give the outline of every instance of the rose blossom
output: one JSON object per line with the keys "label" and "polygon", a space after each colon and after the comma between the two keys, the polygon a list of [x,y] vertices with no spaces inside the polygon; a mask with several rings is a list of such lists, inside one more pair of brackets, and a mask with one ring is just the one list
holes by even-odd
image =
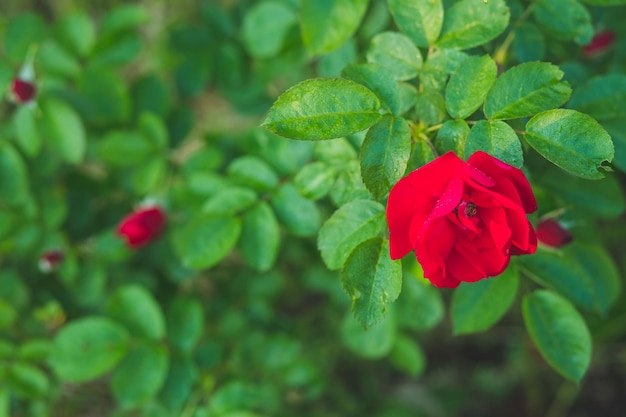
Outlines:
{"label": "rose blossom", "polygon": [[457,287],[462,281],[471,282],[498,275],[504,271],[509,263],[511,255],[530,254],[536,251],[537,241],[535,233],[525,214],[536,211],[536,201],[529,183],[522,171],[503,162],[479,150],[466,163],[450,152],[419,168],[400,180],[391,190],[386,211],[390,234],[390,254],[392,259],[400,259],[413,250],[423,268],[425,277],[438,287]]}
{"label": "rose blossom", "polygon": [[548,246],[556,248],[563,246],[572,241],[572,237],[568,230],[563,227],[556,219],[549,218],[539,222],[537,226],[537,237],[538,241]]}
{"label": "rose blossom", "polygon": [[143,246],[154,240],[161,232],[166,222],[166,216],[164,210],[158,206],[146,206],[138,209],[127,216],[121,221],[117,228],[117,234],[125,239],[127,244],[131,248],[138,248]]}

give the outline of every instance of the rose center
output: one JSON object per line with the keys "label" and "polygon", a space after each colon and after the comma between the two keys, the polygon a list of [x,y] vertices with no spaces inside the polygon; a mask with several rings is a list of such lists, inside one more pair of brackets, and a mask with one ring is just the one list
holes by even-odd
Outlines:
{"label": "rose center", "polygon": [[468,202],[466,205],[465,209],[465,213],[467,217],[473,217],[477,212],[477,208],[475,204],[471,202]]}

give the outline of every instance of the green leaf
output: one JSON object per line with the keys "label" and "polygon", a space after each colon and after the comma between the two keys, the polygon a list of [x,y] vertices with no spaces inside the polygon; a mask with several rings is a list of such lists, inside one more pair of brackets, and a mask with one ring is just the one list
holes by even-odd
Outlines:
{"label": "green leaf", "polygon": [[276,260],[280,244],[280,232],[278,222],[269,204],[265,202],[261,202],[243,215],[241,239],[240,237],[239,246],[242,255],[247,264],[260,271],[266,271],[272,268]]}
{"label": "green leaf", "polygon": [[453,4],[445,13],[441,35],[436,44],[440,48],[450,48],[467,49],[484,44],[494,39],[505,30],[509,22],[510,12],[504,0],[490,0],[486,2],[482,0],[462,0]]}
{"label": "green leaf", "polygon": [[591,117],[573,110],[561,109],[555,109],[538,114],[528,121],[526,128],[525,139],[537,152],[556,165],[573,174],[588,179],[599,179],[605,176],[598,171],[604,161],[610,162],[614,155],[614,150],[610,135]]}
{"label": "green leaf", "polygon": [[512,263],[503,274],[497,277],[486,279],[473,283],[463,283],[455,290],[451,305],[451,316],[454,334],[463,334],[483,332],[493,327],[509,309],[516,296],[519,282],[519,274],[516,266]]}
{"label": "green leaf", "polygon": [[42,120],[41,132],[46,132],[46,143],[65,161],[74,164],[78,164],[82,162],[86,151],[86,135],[85,128],[80,118],[73,108],[61,101],[54,99],[49,99],[41,102]]}
{"label": "green leaf", "polygon": [[48,392],[50,388],[50,382],[47,375],[39,368],[29,363],[23,362],[15,362],[8,366],[7,375],[8,384],[12,392],[20,397],[24,397],[31,399],[45,396]]}
{"label": "green leaf", "polygon": [[400,95],[398,85],[394,78],[392,73],[383,66],[373,63],[366,64],[350,64],[344,68],[341,75],[347,79],[357,82],[376,94],[381,101],[383,108],[397,115],[400,107]]}
{"label": "green leaf", "polygon": [[333,202],[337,206],[341,206],[352,200],[363,199],[370,199],[373,198],[363,183],[358,161],[353,161],[347,164],[346,164],[342,171],[340,172],[334,185],[330,192],[330,196]]}
{"label": "green leaf", "polygon": [[343,167],[345,164],[356,160],[357,156],[356,150],[349,141],[344,138],[340,138],[332,141],[320,141],[315,143],[314,152],[315,158],[332,166],[338,166]]}
{"label": "green leaf", "polygon": [[442,126],[437,133],[435,144],[437,151],[441,154],[451,151],[455,152],[458,155],[464,155],[465,145],[468,136],[470,132],[469,126],[465,120],[447,120]]}
{"label": "green leaf", "polygon": [[276,55],[280,50],[289,31],[296,23],[296,16],[292,9],[283,3],[272,1],[264,1],[256,4],[249,9],[243,20],[242,35],[245,46],[250,55],[259,58],[267,58]]}
{"label": "green leaf", "polygon": [[58,43],[52,40],[48,40],[43,42],[38,51],[38,62],[43,72],[57,75],[63,77],[74,79],[81,73],[82,69],[78,59],[72,55]]}
{"label": "green leaf", "polygon": [[601,246],[574,242],[557,251],[541,248],[540,247],[535,255],[520,258],[522,267],[535,280],[559,293],[578,306],[601,314],[606,315],[610,307],[616,300],[619,295],[621,284],[619,272],[612,259]]}
{"label": "green leaf", "polygon": [[415,105],[415,112],[418,116],[420,120],[424,122],[428,126],[433,126],[438,124],[447,118],[446,103],[442,93],[427,90],[417,94]]}
{"label": "green leaf", "polygon": [[336,178],[336,170],[325,163],[320,161],[316,161],[308,164],[303,167],[294,178],[294,185],[301,195],[312,200],[317,200],[328,194]]}
{"label": "green leaf", "polygon": [[167,171],[167,162],[164,158],[158,157],[154,157],[136,167],[132,175],[132,186],[136,193],[142,195],[147,195],[158,192],[158,189]]}
{"label": "green leaf", "polygon": [[389,242],[380,238],[372,238],[361,243],[354,249],[346,261],[341,274],[342,286],[352,299],[352,309],[356,318],[365,329],[381,321],[387,311],[387,305],[399,296],[402,284],[402,267],[400,261],[391,259],[389,255]]}
{"label": "green leaf", "polygon": [[95,44],[95,30],[93,22],[86,13],[82,11],[78,11],[65,16],[58,22],[58,30],[60,39],[67,48],[76,55],[80,57],[86,57],[91,51]]}
{"label": "green leaf", "polygon": [[158,393],[164,383],[167,376],[169,364],[169,357],[166,346],[144,342],[133,348],[112,375],[111,387],[114,398],[122,408],[136,407],[147,402]]}
{"label": "green leaf", "polygon": [[201,303],[195,298],[181,296],[177,296],[168,306],[166,313],[167,331],[167,337],[173,347],[185,353],[190,353],[195,347],[203,334],[204,326],[204,315]]}
{"label": "green leaf", "polygon": [[433,44],[437,39],[441,31],[444,18],[444,12],[443,5],[441,0],[426,1],[418,0],[388,0],[389,9],[398,27],[403,32],[418,46],[423,47],[427,47]]}
{"label": "green leaf", "polygon": [[497,73],[497,67],[495,62],[488,54],[481,57],[477,56],[471,56],[462,62],[456,70],[451,76],[445,91],[446,107],[450,115],[454,118],[466,118],[476,111],[482,104],[489,90],[495,81]]}
{"label": "green leaf", "polygon": [[323,261],[329,269],[334,270],[342,268],[348,257],[357,246],[364,241],[377,236],[384,225],[385,219],[385,209],[380,203],[368,200],[355,200],[345,204],[335,211],[319,230],[318,245]]}
{"label": "green leaf", "polygon": [[469,55],[461,51],[450,49],[436,49],[428,58],[422,67],[420,71],[419,79],[425,91],[431,91],[443,93],[447,82],[450,76]]}
{"label": "green leaf", "polygon": [[601,122],[603,126],[611,136],[614,144],[615,152],[613,163],[616,167],[623,171],[626,171],[626,118],[607,120]]}
{"label": "green leaf", "polygon": [[129,334],[121,325],[107,318],[91,316],[73,321],[61,329],[54,340],[49,362],[51,367],[61,380],[76,383],[87,381],[99,377],[113,368],[126,354],[129,343]]}
{"label": "green leaf", "polygon": [[417,76],[422,65],[422,56],[420,51],[411,41],[408,37],[400,33],[394,32],[382,32],[373,37],[367,52],[367,58],[368,62],[375,63],[384,67],[389,70],[394,79],[400,81],[413,79]]}
{"label": "green leaf", "polygon": [[274,103],[264,121],[262,125],[275,133],[289,138],[310,140],[329,139],[340,137],[367,129],[380,119],[380,101],[374,93],[357,83],[349,80],[321,78],[303,81],[283,93]]}
{"label": "green leaf", "polygon": [[106,306],[106,311],[108,315],[120,323],[124,324],[131,334],[138,337],[156,340],[162,339],[165,335],[165,320],[160,305],[150,293],[145,288],[131,283],[119,288],[109,296]]}
{"label": "green leaf", "polygon": [[437,158],[439,154],[436,154],[434,149],[432,148],[432,144],[423,139],[420,139],[412,144],[411,156],[407,165],[407,173],[412,171],[423,166]]}
{"label": "green leaf", "polygon": [[100,29],[100,37],[103,38],[111,37],[134,28],[144,23],[149,20],[150,16],[143,6],[134,4],[122,4],[111,9],[102,22]]}
{"label": "green leaf", "polygon": [[195,383],[198,378],[199,370],[193,359],[188,356],[175,355],[171,357],[171,362],[168,375],[159,396],[164,405],[168,407],[172,412],[181,410],[189,399],[195,386]]}
{"label": "green leaf", "polygon": [[174,246],[185,267],[196,269],[203,269],[212,267],[222,260],[232,250],[239,238],[241,231],[241,223],[239,219],[223,215],[201,214],[190,221],[183,228],[176,231],[173,237]]}
{"label": "green leaf", "polygon": [[591,337],[588,329],[582,317],[569,302],[558,295],[548,290],[538,290],[524,297],[523,304],[523,315],[525,324],[529,334],[548,364],[565,377],[577,383],[582,379],[590,363],[591,357]]}
{"label": "green leaf", "polygon": [[7,204],[12,205],[21,203],[28,197],[29,181],[26,165],[20,155],[9,143],[4,143],[0,145],[0,178],[3,178],[0,182],[0,200]]}
{"label": "green leaf", "polygon": [[540,112],[558,107],[567,101],[571,93],[571,89],[567,83],[560,81],[564,74],[557,66],[548,63],[528,62],[511,68],[498,77],[487,96],[484,109],[485,115],[490,119],[512,119],[530,116]]}
{"label": "green leaf", "polygon": [[590,42],[593,36],[594,32],[590,15],[586,8],[576,0],[538,0],[532,10],[536,22],[547,32],[555,37],[565,40],[575,40],[579,45],[584,45]]}
{"label": "green leaf", "polygon": [[390,354],[391,363],[397,368],[405,372],[410,376],[415,377],[423,373],[426,363],[425,355],[417,342],[408,336],[400,335],[397,338]]}
{"label": "green leaf", "polygon": [[393,314],[388,314],[383,317],[381,322],[374,326],[366,330],[349,312],[345,317],[341,325],[341,338],[345,346],[349,348],[352,352],[364,358],[371,359],[376,359],[384,357],[390,353],[394,345],[397,335],[395,319]]}
{"label": "green leaf", "polygon": [[117,124],[124,124],[128,122],[132,111],[130,96],[127,85],[119,75],[112,70],[97,66],[89,67],[83,71],[77,83],[77,88],[81,99],[80,106],[76,108],[79,110],[87,123],[100,127],[106,127]]}
{"label": "green leaf", "polygon": [[592,5],[603,6],[611,6],[626,5],[626,0],[582,0],[584,3]]}
{"label": "green leaf", "polygon": [[10,19],[7,27],[3,34],[4,36],[4,51],[7,57],[20,66],[25,59],[31,47],[35,46],[42,41],[46,37],[47,31],[46,25],[43,19],[38,15],[34,13],[23,13],[17,17]]}
{"label": "green leaf", "polygon": [[250,155],[246,155],[233,160],[227,168],[227,172],[230,178],[236,183],[247,186],[259,191],[267,191],[276,187],[279,181],[279,177],[267,163],[258,157]]}
{"label": "green leaf", "polygon": [[418,90],[411,84],[402,82],[397,86],[399,86],[400,98],[400,104],[398,112],[399,115],[403,115],[412,109],[415,105],[418,99]]}
{"label": "green leaf", "polygon": [[407,122],[403,119],[386,115],[375,125],[369,130],[361,149],[361,171],[364,183],[375,198],[379,199],[386,195],[394,184],[404,175],[411,150],[411,132]]}
{"label": "green leaf", "polygon": [[523,164],[523,154],[521,144],[515,131],[505,122],[499,120],[493,121],[479,120],[471,129],[466,139],[463,156],[467,159],[475,152],[481,150],[486,152],[510,165],[520,168]]}
{"label": "green leaf", "polygon": [[544,59],[546,52],[546,38],[543,32],[534,24],[530,22],[525,22],[515,28],[512,46],[512,51],[520,62],[540,61]]}
{"label": "green leaf", "polygon": [[20,359],[28,361],[41,362],[45,362],[49,358],[52,345],[52,341],[48,339],[33,339],[26,341],[20,346],[18,355]]}
{"label": "green leaf", "polygon": [[583,85],[575,90],[568,104],[569,108],[575,109],[592,117],[601,122],[609,120],[626,118],[626,75],[622,74],[609,74],[593,78]]}
{"label": "green leaf", "polygon": [[206,201],[201,210],[202,213],[210,213],[216,215],[233,215],[243,211],[251,206],[258,201],[258,196],[254,191],[245,187],[233,186],[218,191],[210,198]]}
{"label": "green leaf", "polygon": [[[442,321],[445,313],[443,301],[440,292],[427,281],[423,279],[418,279],[414,274],[406,274],[403,279],[401,293],[394,305],[394,309],[399,325],[415,331],[426,331],[431,329]],[[424,275],[421,271],[419,275]]]}
{"label": "green leaf", "polygon": [[329,52],[339,47],[355,33],[367,9],[368,0],[302,0],[300,8],[300,18],[303,42],[307,49],[314,54],[319,54]]}
{"label": "green leaf", "polygon": [[351,38],[338,48],[329,53],[322,55],[319,60],[317,66],[317,71],[320,76],[325,77],[339,77],[343,68],[347,65],[356,61],[357,55],[357,49],[355,40]]}
{"label": "green leaf", "polygon": [[133,131],[120,131],[112,130],[100,141],[98,149],[100,156],[104,162],[114,166],[127,167],[131,167],[139,165],[144,162],[155,150],[151,143],[145,139],[143,135]]}
{"label": "green leaf", "polygon": [[303,197],[292,184],[287,183],[280,187],[272,199],[271,203],[278,219],[288,230],[296,236],[305,237],[315,235],[320,227],[321,217],[318,207],[314,202]]}

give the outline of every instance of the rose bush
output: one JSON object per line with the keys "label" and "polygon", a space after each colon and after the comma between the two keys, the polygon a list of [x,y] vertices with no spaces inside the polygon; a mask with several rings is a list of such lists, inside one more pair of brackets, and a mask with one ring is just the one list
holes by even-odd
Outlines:
{"label": "rose bush", "polygon": [[526,216],[537,209],[536,201],[529,183],[521,170],[504,163],[486,153],[480,151],[474,153],[466,163],[450,152],[414,171],[397,183],[391,190],[387,207],[387,217],[390,233],[390,252],[392,259],[399,259],[413,250],[424,271],[425,277],[438,287],[457,287],[462,281],[471,282],[498,275],[504,271],[510,260],[510,255],[531,254],[535,252],[537,244],[536,234]]}

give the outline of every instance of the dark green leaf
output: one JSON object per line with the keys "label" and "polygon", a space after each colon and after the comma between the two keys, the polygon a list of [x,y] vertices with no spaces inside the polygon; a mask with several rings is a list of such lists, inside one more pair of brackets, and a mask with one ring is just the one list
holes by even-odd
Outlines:
{"label": "dark green leaf", "polygon": [[528,22],[524,22],[524,23],[516,27],[514,31],[514,36],[512,46],[512,50],[517,58],[521,62],[540,61],[545,58],[546,48],[546,39],[543,33],[535,24]]}
{"label": "dark green leaf", "polygon": [[309,51],[314,54],[329,52],[337,48],[350,38],[357,28],[367,9],[368,0],[302,0],[300,8],[300,20],[304,44]]}
{"label": "dark green leaf", "polygon": [[465,144],[470,131],[469,125],[463,120],[447,120],[442,126],[437,133],[435,145],[437,151],[441,154],[451,151],[455,152],[458,155],[464,155]]}
{"label": "dark green leaf", "polygon": [[243,215],[242,232],[239,245],[243,257],[250,266],[260,271],[266,271],[272,268],[277,257],[280,243],[280,235],[279,226],[274,213],[268,203],[261,202]]}
{"label": "dark green leaf", "polygon": [[82,100],[78,109],[84,117],[86,122],[101,127],[108,127],[109,125],[127,122],[130,118],[131,114],[131,104],[130,97],[127,86],[120,76],[111,70],[99,67],[90,67],[82,73],[77,86]]}
{"label": "dark green leaf", "polygon": [[527,122],[525,137],[526,141],[538,152],[556,165],[575,175],[589,179],[599,179],[605,176],[598,171],[604,161],[610,162],[614,155],[614,150],[610,135],[591,117],[573,110],[555,109],[538,114]]}
{"label": "dark green leaf", "polygon": [[433,44],[439,36],[442,27],[444,16],[443,4],[441,0],[426,1],[418,0],[389,0],[389,9],[398,27],[418,46],[423,47],[427,47]]}
{"label": "dark green leaf", "polygon": [[321,221],[321,216],[317,205],[312,201],[302,197],[295,187],[291,184],[284,184],[277,192],[272,199],[271,203],[280,222],[292,233],[297,236],[313,236],[318,231]]}
{"label": "dark green leaf", "polygon": [[238,240],[241,232],[241,220],[223,215],[201,214],[189,222],[183,227],[175,232],[173,238],[174,246],[183,263],[187,267],[195,269],[202,269],[209,268],[215,265],[230,253]]}
{"label": "dark green leaf", "polygon": [[463,156],[467,159],[476,151],[482,150],[511,165],[520,168],[523,164],[523,154],[520,142],[515,132],[507,123],[498,120],[494,121],[479,120],[471,129],[466,139]]}
{"label": "dark green leaf", "polygon": [[291,138],[312,140],[337,138],[369,128],[380,119],[380,101],[374,93],[357,83],[349,80],[320,78],[304,81],[289,89],[276,100],[263,123],[266,128],[279,135]]}
{"label": "dark green leaf", "polygon": [[147,11],[141,5],[135,4],[123,4],[113,8],[104,19],[100,28],[100,37],[104,38],[114,36],[120,34],[120,33],[134,28],[148,21],[150,17]]}
{"label": "dark green leaf", "polygon": [[14,63],[21,65],[32,48],[42,41],[45,37],[47,33],[47,29],[44,21],[40,16],[33,13],[24,13],[15,18],[9,20],[9,23],[4,34],[4,52]]}
{"label": "dark green leaf", "polygon": [[414,107],[418,99],[418,90],[411,84],[402,82],[398,84],[399,88],[400,96],[400,104],[398,112],[399,115],[403,115]]}
{"label": "dark green leaf", "polygon": [[433,126],[438,124],[445,120],[448,116],[446,110],[446,104],[442,93],[431,91],[424,91],[417,94],[415,102],[415,112],[419,119],[424,122],[428,126]]}
{"label": "dark green leaf", "polygon": [[294,185],[301,195],[312,200],[317,200],[328,194],[336,178],[336,170],[325,163],[320,161],[316,161],[308,164],[303,167],[294,178]]}
{"label": "dark green leaf", "polygon": [[341,274],[342,286],[352,299],[352,309],[356,318],[364,328],[368,328],[381,321],[387,311],[387,305],[399,296],[402,284],[402,267],[400,261],[391,259],[389,255],[389,242],[380,238],[372,238],[361,243],[354,249],[346,261]]}
{"label": "dark green leaf", "polygon": [[160,397],[162,401],[170,410],[175,411],[181,410],[191,396],[194,385],[198,377],[199,371],[198,367],[191,357],[175,355],[171,357],[171,363],[167,378],[160,393]]}
{"label": "dark green leaf", "polygon": [[72,108],[63,102],[55,99],[49,99],[41,103],[42,119],[42,126],[40,130],[46,132],[46,141],[53,150],[58,153],[61,158],[67,162],[74,164],[82,163],[86,150],[86,134],[84,126],[81,119]]}
{"label": "dark green leaf", "polygon": [[147,159],[155,150],[150,142],[145,139],[143,135],[132,131],[120,131],[112,130],[100,141],[98,149],[100,156],[104,162],[115,166],[128,167],[136,166],[146,161]]}
{"label": "dark green leaf", "polygon": [[50,365],[55,372],[62,380],[75,383],[87,381],[103,375],[110,370],[123,358],[127,351],[129,342],[129,334],[120,324],[106,318],[92,316],[75,320],[61,329],[55,338],[50,357]]}
{"label": "dark green leaf", "polygon": [[340,207],[324,224],[320,230],[318,238],[318,245],[323,261],[329,269],[333,270],[342,268],[345,262],[356,246],[366,240],[377,236],[384,224],[385,219],[384,214],[385,209],[381,204],[368,200],[354,200]]}
{"label": "dark green leaf", "polygon": [[343,68],[347,65],[356,61],[357,55],[357,49],[355,40],[351,38],[338,48],[329,53],[322,55],[318,61],[317,70],[318,74],[323,77],[339,77]]}
{"label": "dark green leaf", "polygon": [[450,49],[437,49],[430,55],[420,70],[419,78],[421,83],[426,91],[433,91],[443,93],[449,77],[469,55],[461,51]]}
{"label": "dark green leaf", "polygon": [[369,130],[361,149],[361,169],[363,181],[372,194],[378,199],[386,195],[394,184],[404,175],[411,150],[411,131],[406,121],[401,118],[397,118],[387,115]]}
{"label": "dark green leaf", "polygon": [[440,38],[436,41],[439,48],[451,48],[466,49],[481,45],[494,39],[505,30],[509,22],[510,12],[504,0],[490,0],[486,2],[482,0],[462,0],[455,3],[445,12],[443,26]]}
{"label": "dark green leaf", "polygon": [[516,296],[519,282],[519,274],[516,266],[512,263],[501,276],[486,279],[473,283],[463,283],[455,290],[451,306],[451,316],[454,332],[456,334],[476,333],[485,331],[492,327],[509,309]]}
{"label": "dark green leaf", "polygon": [[153,296],[144,288],[135,284],[128,284],[119,288],[109,297],[106,307],[106,311],[108,315],[126,326],[130,333],[138,337],[159,340],[165,336],[165,322],[162,310]]}
{"label": "dark green leaf", "polygon": [[426,363],[425,355],[418,343],[410,337],[401,335],[397,337],[397,338],[390,354],[390,360],[395,367],[405,372],[410,376],[415,377],[423,373]]}
{"label": "dark green leaf", "polygon": [[341,206],[352,200],[363,199],[371,199],[372,197],[363,182],[358,161],[354,161],[347,164],[339,174],[330,194],[331,199],[336,206]]}
{"label": "dark green leaf", "polygon": [[366,330],[352,315],[348,313],[343,320],[341,327],[341,338],[343,342],[351,351],[360,356],[369,359],[377,359],[386,356],[392,349],[397,336],[397,330],[394,316],[391,312],[382,318],[381,322]]}
{"label": "dark green leaf", "polygon": [[564,74],[557,66],[548,63],[528,62],[511,68],[498,77],[487,96],[484,111],[486,116],[490,119],[512,119],[530,116],[540,112],[558,107],[567,101],[571,93],[571,89],[567,83],[560,81]]}
{"label": "dark green leaf", "polygon": [[523,313],[525,325],[531,337],[548,364],[565,377],[577,383],[582,379],[590,363],[591,357],[591,337],[588,329],[583,319],[573,306],[567,300],[548,290],[539,290],[523,298]]}
{"label": "dark green leaf", "polygon": [[366,87],[378,96],[384,109],[390,111],[397,116],[400,105],[400,95],[398,85],[393,76],[390,70],[380,65],[373,63],[367,64],[350,64],[344,68],[341,75],[345,78],[356,82]]}
{"label": "dark green leaf", "polygon": [[591,41],[594,33],[590,14],[585,7],[576,0],[538,0],[533,7],[532,11],[536,21],[547,32],[554,36],[564,40],[575,40],[579,45],[584,45]]}
{"label": "dark green leaf", "polygon": [[466,118],[476,111],[482,104],[489,90],[495,81],[497,73],[497,67],[491,56],[485,55],[481,57],[477,56],[470,56],[459,65],[456,70],[451,76],[445,91],[446,107],[450,115],[454,118]]}
{"label": "dark green leaf", "polygon": [[17,151],[9,143],[4,143],[0,145],[0,178],[3,178],[0,182],[0,200],[10,205],[22,203],[28,196],[29,181],[27,174],[27,167]]}
{"label": "dark green leaf", "polygon": [[568,103],[568,107],[587,114],[592,117],[601,122],[614,119],[622,119],[626,118],[626,75],[620,74],[609,74],[590,79],[587,83],[576,89],[572,95],[571,99]]}
{"label": "dark green leaf", "polygon": [[407,165],[407,173],[411,171],[421,167],[437,158],[438,155],[432,147],[432,144],[422,138],[421,138],[412,144],[411,156]]}
{"label": "dark green leaf", "polygon": [[13,394],[30,399],[34,397],[42,397],[50,390],[50,382],[47,375],[39,368],[27,362],[14,362],[8,367],[7,378],[9,386]]}
{"label": "dark green leaf", "polygon": [[[424,279],[419,279],[413,274],[405,274],[402,283],[402,290],[400,295],[394,306],[397,319],[400,326],[417,331],[426,331],[431,329],[441,322],[445,313],[443,302],[440,291]],[[424,275],[420,267],[419,276]]]}
{"label": "dark green leaf", "polygon": [[367,58],[368,62],[376,63],[388,69],[394,78],[399,81],[412,79],[416,77],[422,64],[422,55],[418,48],[412,43],[410,39],[401,33],[393,32],[384,32],[378,34],[372,38],[367,54]]}
{"label": "dark green leaf", "polygon": [[197,299],[189,297],[177,296],[169,305],[166,312],[167,332],[167,337],[172,346],[183,352],[188,353],[192,351],[202,336],[204,328],[204,316],[202,306]]}

